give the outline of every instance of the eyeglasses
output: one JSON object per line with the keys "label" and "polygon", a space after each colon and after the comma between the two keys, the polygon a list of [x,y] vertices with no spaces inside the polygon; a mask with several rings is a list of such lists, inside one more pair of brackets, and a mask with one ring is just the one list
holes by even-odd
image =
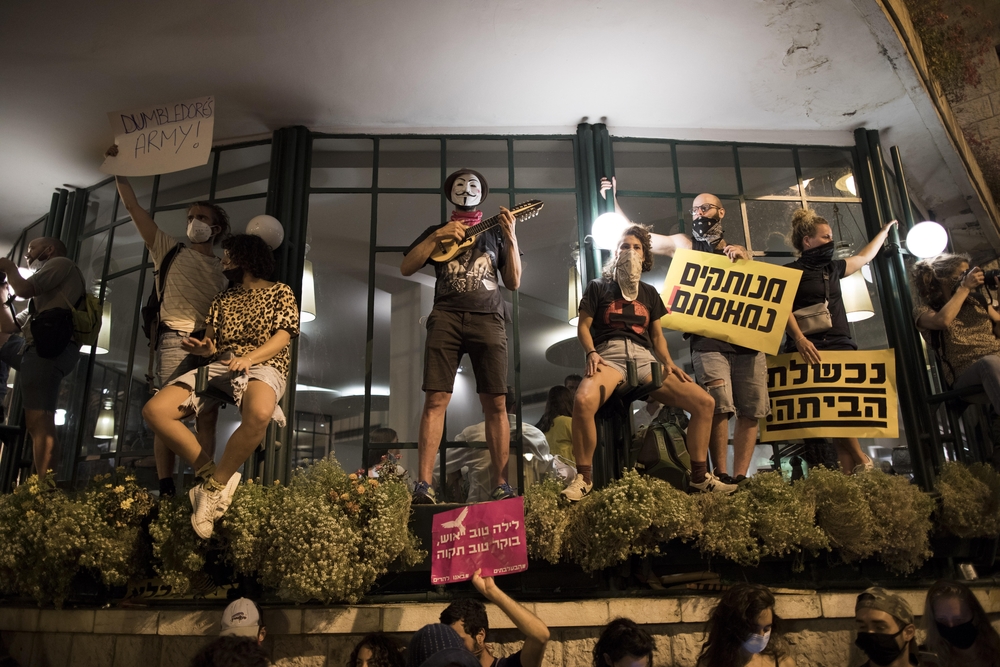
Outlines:
{"label": "eyeglasses", "polygon": [[697,215],[701,212],[703,214],[709,212],[712,208],[716,208],[722,210],[722,207],[714,204],[704,204],[699,206],[694,206],[691,210],[691,215]]}

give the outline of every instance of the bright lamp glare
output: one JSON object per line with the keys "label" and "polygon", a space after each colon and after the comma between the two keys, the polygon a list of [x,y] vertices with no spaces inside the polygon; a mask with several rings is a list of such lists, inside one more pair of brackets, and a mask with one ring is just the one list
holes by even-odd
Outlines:
{"label": "bright lamp glare", "polygon": [[945,250],[948,242],[948,236],[945,228],[936,222],[926,221],[917,224],[909,230],[906,239],[906,246],[910,253],[921,258],[927,258],[937,256]]}
{"label": "bright lamp glare", "polygon": [[598,248],[604,250],[614,250],[622,234],[628,226],[627,220],[620,214],[614,212],[610,212],[601,215],[595,219],[592,228],[592,234],[595,243]]}

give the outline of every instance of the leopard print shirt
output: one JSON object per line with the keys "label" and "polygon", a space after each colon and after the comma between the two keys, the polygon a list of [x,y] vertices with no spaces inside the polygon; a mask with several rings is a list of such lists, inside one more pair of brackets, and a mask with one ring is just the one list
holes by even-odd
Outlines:
{"label": "leopard print shirt", "polygon": [[[292,338],[299,335],[299,310],[294,294],[289,286],[277,281],[269,287],[249,290],[239,285],[226,290],[215,297],[210,307],[205,323],[215,328],[215,342],[219,353],[230,351],[237,356],[248,355],[262,345],[280,330],[286,330]],[[261,363],[274,367],[286,378],[290,363],[289,344],[271,358]]]}

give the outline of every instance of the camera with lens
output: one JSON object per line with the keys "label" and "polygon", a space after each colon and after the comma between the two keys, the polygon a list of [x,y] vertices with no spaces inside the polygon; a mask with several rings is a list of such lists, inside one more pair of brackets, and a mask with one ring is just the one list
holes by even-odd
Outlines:
{"label": "camera with lens", "polygon": [[1000,269],[992,269],[983,272],[984,274],[984,285],[989,288],[994,290],[1000,288]]}

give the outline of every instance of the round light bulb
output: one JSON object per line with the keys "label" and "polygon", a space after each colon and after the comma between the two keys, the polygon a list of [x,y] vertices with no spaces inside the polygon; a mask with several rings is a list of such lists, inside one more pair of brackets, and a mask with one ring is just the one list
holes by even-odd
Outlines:
{"label": "round light bulb", "polygon": [[627,220],[621,214],[614,212],[608,212],[599,216],[594,221],[592,228],[592,235],[595,243],[598,248],[604,250],[614,250],[621,237],[622,234],[629,225]]}
{"label": "round light bulb", "polygon": [[927,258],[936,256],[942,253],[948,245],[948,232],[938,222],[926,221],[914,225],[909,231],[906,238],[906,247],[911,254],[921,258]]}

